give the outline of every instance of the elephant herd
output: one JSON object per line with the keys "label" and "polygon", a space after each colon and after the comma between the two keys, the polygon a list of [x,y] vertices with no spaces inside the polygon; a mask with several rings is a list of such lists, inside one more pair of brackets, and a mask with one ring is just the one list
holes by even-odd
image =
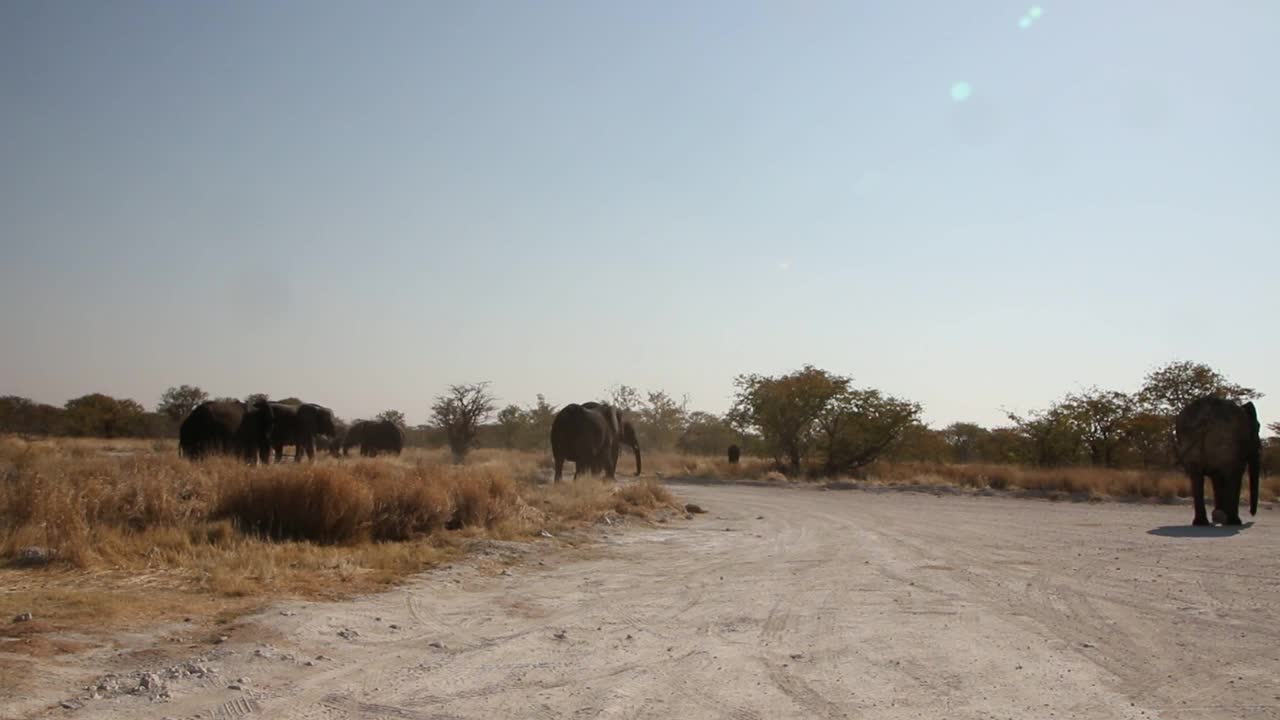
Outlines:
{"label": "elephant herd", "polygon": [[206,401],[194,408],[183,421],[179,430],[179,453],[193,461],[212,454],[231,454],[251,463],[269,463],[274,450],[275,462],[281,462],[285,445],[293,445],[295,461],[301,461],[304,454],[313,461],[317,447],[326,448],[334,455],[347,454],[350,448],[359,445],[362,455],[372,456],[380,452],[400,453],[403,447],[403,432],[392,421],[358,421],[340,438],[332,410],[314,403],[290,404],[257,399],[250,403],[233,400]]}
{"label": "elephant herd", "polygon": [[[345,455],[358,444],[362,456],[373,456],[381,452],[401,453],[404,443],[403,431],[390,420],[358,421],[340,436],[331,409],[312,403],[288,404],[259,399],[249,403],[233,400],[206,401],[192,410],[179,427],[179,453],[194,460],[212,454],[232,454],[251,462],[268,463],[273,450],[276,462],[281,462],[284,445],[295,446],[295,460],[314,459],[318,443],[335,455]],[[1175,419],[1175,446],[1178,459],[1191,481],[1195,525],[1240,525],[1239,505],[1243,475],[1249,474],[1250,515],[1256,515],[1260,491],[1261,450],[1260,427],[1255,405],[1207,395],[1188,403]],[[615,477],[621,445],[628,445],[635,455],[635,475],[641,475],[641,449],[634,426],[621,409],[606,403],[588,402],[568,404],[554,416],[550,434],[555,481],[561,481],[565,460],[575,463],[574,478],[585,472]],[[1204,486],[1206,477],[1212,482],[1214,509],[1211,515],[1206,512]],[[737,464],[741,450],[735,444],[728,449],[729,463]]]}

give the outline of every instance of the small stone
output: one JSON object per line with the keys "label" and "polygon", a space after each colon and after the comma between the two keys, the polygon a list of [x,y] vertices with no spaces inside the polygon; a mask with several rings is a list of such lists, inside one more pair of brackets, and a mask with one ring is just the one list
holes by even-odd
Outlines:
{"label": "small stone", "polygon": [[60,704],[61,707],[68,710],[79,710],[82,706],[81,704],[75,701],[67,700],[69,701],[62,701]]}
{"label": "small stone", "polygon": [[289,610],[285,610],[280,613],[283,616],[290,617],[298,615],[295,611]]}
{"label": "small stone", "polygon": [[54,553],[47,548],[39,546],[27,546],[20,549],[17,554],[16,561],[16,565],[28,567],[45,565],[52,561]]}
{"label": "small stone", "polygon": [[761,515],[760,515],[756,517],[757,520],[761,520],[765,519],[765,516]]}
{"label": "small stone", "polygon": [[358,631],[348,628],[344,628],[336,634],[344,639],[348,640],[352,640],[360,636],[359,635]]}
{"label": "small stone", "polygon": [[694,514],[700,514],[708,512],[700,506],[696,504],[689,503],[685,505],[685,509],[687,513]]}
{"label": "small stone", "polygon": [[446,649],[446,645],[442,642],[438,641],[432,641],[428,643],[429,647],[440,649]]}
{"label": "small stone", "polygon": [[223,635],[215,638],[215,644],[221,644],[227,642],[230,637]]}
{"label": "small stone", "polygon": [[28,612],[23,612],[15,616],[13,620],[14,623],[20,623],[32,621],[33,617],[32,613]]}
{"label": "small stone", "polygon": [[557,631],[553,635],[553,637],[558,640],[562,640],[566,639],[567,635],[565,630],[562,629]]}
{"label": "small stone", "polygon": [[792,660],[799,660],[803,658],[804,657],[802,653],[794,653],[789,655]]}
{"label": "small stone", "polygon": [[389,625],[389,629],[393,630],[397,630],[401,627],[397,624],[393,623]]}
{"label": "small stone", "polygon": [[317,665],[316,661],[312,660],[307,660],[304,664],[309,667],[313,667]]}

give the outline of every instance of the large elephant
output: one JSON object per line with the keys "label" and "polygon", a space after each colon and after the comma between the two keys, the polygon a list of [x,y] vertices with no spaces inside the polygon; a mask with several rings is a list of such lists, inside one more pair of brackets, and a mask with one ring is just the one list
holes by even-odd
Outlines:
{"label": "large elephant", "polygon": [[365,421],[361,420],[353,423],[348,429],[341,442],[341,451],[343,456],[348,456],[351,448],[362,444],[364,435],[366,428],[374,424],[370,421]]}
{"label": "large elephant", "polygon": [[274,402],[271,406],[274,417],[274,425],[272,431],[272,445],[275,451],[275,462],[281,462],[284,445],[293,445],[295,449],[294,455],[295,461],[301,461],[304,452],[309,460],[314,460],[315,452],[315,439],[317,435],[334,436],[336,432],[333,413],[330,409],[311,403],[296,405]]}
{"label": "large elephant", "polygon": [[1191,480],[1194,503],[1194,525],[1211,525],[1206,513],[1204,494],[1204,479],[1207,475],[1212,481],[1214,493],[1213,522],[1240,526],[1239,505],[1243,473],[1248,470],[1250,487],[1250,514],[1256,516],[1259,488],[1261,442],[1259,437],[1260,425],[1253,403],[1239,404],[1233,401],[1213,396],[1206,396],[1191,402],[1180,412],[1175,421],[1176,447],[1179,460]]}
{"label": "large elephant", "polygon": [[584,469],[594,475],[602,472],[609,478],[615,478],[620,444],[626,444],[632,447],[635,455],[637,476],[641,470],[641,455],[639,443],[633,426],[618,408],[604,403],[589,402],[580,404],[569,404],[559,411],[553,421],[551,432],[551,443],[555,466],[555,481],[562,479],[563,463],[567,460],[575,463],[575,479]]}
{"label": "large elephant", "polygon": [[181,424],[179,432],[179,449],[181,454],[195,461],[210,454],[234,454],[251,463],[260,461],[265,463],[269,460],[274,417],[273,407],[267,402],[260,399],[249,405],[237,400],[203,402],[191,411]]}
{"label": "large elephant", "polygon": [[361,456],[375,457],[379,452],[391,452],[397,455],[401,453],[404,442],[403,431],[393,422],[388,420],[366,422],[361,434]]}

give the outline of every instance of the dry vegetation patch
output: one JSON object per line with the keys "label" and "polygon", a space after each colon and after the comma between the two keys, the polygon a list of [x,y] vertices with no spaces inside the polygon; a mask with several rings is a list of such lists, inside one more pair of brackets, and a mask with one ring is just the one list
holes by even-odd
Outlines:
{"label": "dry vegetation patch", "polygon": [[23,638],[5,638],[2,653],[37,647],[33,631],[139,626],[166,619],[233,617],[274,597],[337,598],[384,588],[410,574],[459,556],[477,539],[518,540],[583,526],[611,514],[643,517],[661,508],[678,509],[669,492],[656,480],[612,484],[589,478],[552,485],[536,482],[544,473],[544,461],[531,453],[478,452],[467,465],[452,465],[444,452],[411,451],[398,458],[350,459],[251,467],[226,458],[193,463],[177,457],[171,446],[159,453],[151,444],[84,441],[35,441],[0,436],[0,602],[0,625],[26,610],[34,613],[39,625],[12,624]]}

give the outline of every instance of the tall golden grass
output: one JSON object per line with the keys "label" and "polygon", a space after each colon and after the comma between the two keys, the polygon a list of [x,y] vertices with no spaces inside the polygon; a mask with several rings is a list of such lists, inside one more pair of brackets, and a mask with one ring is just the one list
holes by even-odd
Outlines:
{"label": "tall golden grass", "polygon": [[57,563],[81,567],[138,563],[182,564],[179,547],[206,552],[250,542],[298,542],[343,547],[417,540],[454,531],[509,537],[534,534],[550,525],[563,528],[565,522],[591,520],[610,512],[641,515],[674,502],[664,488],[652,482],[614,485],[591,479],[548,487],[537,485],[540,461],[522,454],[480,453],[467,465],[451,465],[443,454],[413,451],[400,458],[351,459],[250,467],[231,459],[212,459],[194,463],[144,445],[95,451],[89,442],[32,442],[0,437],[0,555],[17,559],[27,547],[44,548]]}

